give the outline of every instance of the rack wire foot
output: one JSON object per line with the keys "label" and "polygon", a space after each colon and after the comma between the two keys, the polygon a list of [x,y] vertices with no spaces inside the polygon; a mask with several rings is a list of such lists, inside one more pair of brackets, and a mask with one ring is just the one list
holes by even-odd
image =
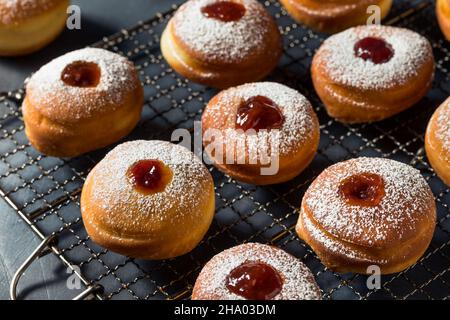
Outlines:
{"label": "rack wire foot", "polygon": [[[57,243],[57,238],[55,235],[51,235],[46,237],[33,252],[19,268],[14,275],[10,285],[10,300],[18,300],[17,293],[17,289],[19,281],[26,271],[34,261],[52,252],[52,247]],[[74,298],[73,300],[82,300],[94,294],[100,292],[104,289],[99,285],[91,285],[85,290]]]}

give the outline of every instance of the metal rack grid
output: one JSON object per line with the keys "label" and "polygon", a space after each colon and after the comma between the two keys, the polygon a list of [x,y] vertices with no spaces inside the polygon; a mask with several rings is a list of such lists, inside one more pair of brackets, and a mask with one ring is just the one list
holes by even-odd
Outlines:
{"label": "metal rack grid", "polygon": [[[18,272],[14,285],[32,260],[52,251],[81,278],[87,289],[79,298],[94,294],[99,299],[178,299],[189,298],[192,287],[201,268],[214,254],[240,243],[251,241],[273,244],[286,250],[303,260],[313,272],[326,299],[446,299],[450,298],[450,191],[436,176],[426,159],[423,147],[423,138],[427,122],[436,107],[450,95],[449,58],[450,46],[440,34],[434,14],[434,1],[396,1],[393,10],[385,23],[400,26],[406,26],[427,36],[432,42],[437,63],[436,80],[432,90],[417,106],[391,119],[379,123],[349,126],[338,123],[327,116],[323,106],[314,92],[309,75],[309,67],[313,54],[325,37],[293,22],[277,1],[270,0],[262,2],[276,19],[284,38],[284,54],[280,65],[269,78],[297,89],[308,97],[315,107],[320,120],[322,136],[319,151],[311,166],[297,178],[285,184],[267,187],[260,187],[239,183],[210,167],[216,186],[217,207],[214,222],[207,236],[193,252],[182,257],[165,261],[142,261],[121,256],[100,247],[90,240],[82,224],[79,208],[79,196],[87,173],[109,150],[103,150],[73,159],[61,159],[44,156],[32,148],[25,136],[20,107],[24,94],[23,90],[0,95],[0,194],[30,226],[44,242]],[[411,164],[421,170],[436,196],[438,213],[438,224],[431,246],[421,260],[406,271],[382,278],[382,289],[371,291],[367,289],[365,276],[354,274],[337,274],[324,267],[311,249],[296,237],[294,229],[302,196],[313,179],[325,168],[333,163],[359,156],[376,156],[387,157]],[[190,82],[176,74],[165,62],[160,53],[159,40],[161,32],[176,8],[159,16],[105,39],[95,45],[125,55],[136,64],[145,88],[146,101],[142,119],[137,129],[127,139],[168,139],[173,128],[192,128],[194,120],[199,120],[204,106],[216,91]]]}

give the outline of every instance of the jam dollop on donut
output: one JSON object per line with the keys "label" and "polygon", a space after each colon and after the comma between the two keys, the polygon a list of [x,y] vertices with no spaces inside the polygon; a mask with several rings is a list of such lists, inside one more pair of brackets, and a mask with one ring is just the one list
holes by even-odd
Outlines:
{"label": "jam dollop on donut", "polygon": [[391,45],[384,40],[380,38],[371,37],[367,37],[360,40],[355,44],[354,50],[356,56],[365,60],[369,60],[376,64],[380,64],[385,63],[390,61],[394,55],[394,51]]}
{"label": "jam dollop on donut", "polygon": [[283,285],[283,281],[278,271],[272,267],[264,263],[258,262],[245,262],[245,263],[232,270],[226,279],[226,287],[233,293],[243,297],[248,300],[270,300],[276,296],[281,292]]}
{"label": "jam dollop on donut", "polygon": [[264,96],[255,96],[247,100],[238,108],[236,122],[236,129],[241,129],[245,131],[251,129],[258,130],[264,130],[277,129],[281,128],[284,122],[284,117],[280,109],[274,101]]}
{"label": "jam dollop on donut", "polygon": [[204,16],[225,22],[230,22],[239,20],[245,15],[246,11],[245,7],[241,4],[230,1],[220,1],[208,5],[202,8],[201,10]]}
{"label": "jam dollop on donut", "polygon": [[385,191],[383,178],[377,174],[369,173],[362,173],[355,175],[353,175],[343,180],[339,188],[339,193],[349,205],[370,206],[377,206],[385,195]]}
{"label": "jam dollop on donut", "polygon": [[101,71],[99,67],[96,63],[90,62],[77,61],[66,66],[63,71],[61,76],[61,80],[66,84],[70,86],[86,88],[87,87],[95,87],[99,84],[101,76]]}
{"label": "jam dollop on donut", "polygon": [[172,171],[165,165],[161,161],[157,160],[141,160],[132,165],[128,170],[127,175],[129,180],[138,191],[144,194],[154,194],[163,191],[167,185],[172,181],[173,175]]}

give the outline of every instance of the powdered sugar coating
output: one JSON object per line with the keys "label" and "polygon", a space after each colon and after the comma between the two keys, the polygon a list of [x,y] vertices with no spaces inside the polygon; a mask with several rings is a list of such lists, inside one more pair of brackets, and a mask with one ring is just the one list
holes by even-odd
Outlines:
{"label": "powdered sugar coating", "polygon": [[201,299],[203,297],[215,297],[222,300],[243,300],[244,298],[229,291],[226,287],[226,278],[230,273],[233,270],[246,262],[259,262],[267,264],[279,272],[284,282],[282,290],[273,300],[317,300],[321,299],[321,294],[312,274],[308,268],[298,259],[280,249],[262,244],[253,243],[245,244],[226,250],[212,258],[203,269],[195,285],[194,294]]}
{"label": "powdered sugar coating", "polygon": [[[312,218],[324,229],[339,239],[360,245],[380,247],[387,241],[391,244],[403,242],[416,235],[419,227],[424,220],[435,219],[434,200],[431,190],[419,171],[405,164],[393,160],[377,158],[358,158],[336,164],[325,170],[310,187],[305,196],[304,203],[312,214]],[[379,205],[373,207],[352,205],[348,204],[339,193],[341,182],[347,178],[362,173],[370,173],[380,175],[384,181],[385,194]]]}
{"label": "powdered sugar coating", "polygon": [[[124,103],[124,99],[140,84],[133,64],[125,58],[119,55],[103,49],[87,48],[68,53],[51,61],[34,74],[27,85],[27,97],[38,110],[50,117],[58,115],[75,120],[91,117],[93,113],[104,112],[110,112],[112,108],[120,106]],[[100,83],[95,87],[81,88],[67,85],[61,79],[61,75],[66,66],[79,61],[84,62],[91,62],[97,64],[101,71]]]}
{"label": "powdered sugar coating", "polygon": [[[279,148],[280,156],[286,155],[293,151],[303,147],[308,140],[315,134],[314,130],[319,130],[318,122],[313,109],[309,101],[297,91],[281,84],[270,82],[259,82],[244,85],[229,89],[221,93],[219,99],[208,105],[205,113],[214,119],[213,124],[213,128],[222,130],[229,129],[226,133],[226,137],[231,140],[237,141],[240,139],[245,138],[250,153],[257,153],[258,149],[266,145],[271,141],[279,141]],[[284,117],[284,122],[281,128],[277,131],[276,137],[274,137],[275,131],[260,130],[255,136],[245,135],[235,130],[235,123],[237,111],[241,101],[245,101],[251,98],[259,95],[264,96],[272,100],[281,110]],[[221,119],[225,118],[225,124]]]}
{"label": "powdered sugar coating", "polygon": [[[371,25],[373,26],[360,26],[352,28],[328,38],[319,49],[316,55],[316,63],[322,64],[331,80],[340,84],[364,90],[385,90],[398,85],[406,84],[411,78],[416,77],[423,66],[431,60],[433,60],[432,48],[428,40],[417,33],[407,29],[385,26]],[[357,42],[366,37],[374,37],[384,39],[387,43],[391,45],[394,51],[394,55],[390,61],[380,64],[374,64],[372,61],[363,59],[355,56],[354,47]]]}
{"label": "powdered sugar coating", "polygon": [[[96,190],[91,195],[90,202],[101,208],[108,214],[105,218],[108,225],[119,228],[122,234],[133,233],[147,226],[150,216],[152,221],[163,221],[171,223],[177,223],[187,215],[194,215],[193,219],[203,219],[202,209],[197,208],[199,203],[205,203],[205,198],[209,196],[208,190],[212,190],[213,184],[212,179],[208,171],[201,161],[189,150],[181,146],[162,141],[147,141],[139,140],[122,144],[108,154],[93,170],[90,175],[92,179],[92,190]],[[173,176],[172,180],[166,187],[164,191],[154,194],[148,195],[137,192],[127,176],[127,172],[130,167],[140,160],[159,160],[171,169]],[[97,224],[92,221],[87,221],[96,228]],[[164,236],[156,234],[152,237]],[[168,216],[166,212],[172,212]],[[99,228],[97,232],[103,232]],[[83,212],[87,211],[82,207]]]}
{"label": "powdered sugar coating", "polygon": [[52,8],[63,0],[0,0],[0,24],[8,25],[12,24],[29,17],[35,16],[44,12]]}
{"label": "powdered sugar coating", "polygon": [[204,53],[207,60],[218,60],[231,63],[236,62],[260,52],[265,49],[265,39],[269,31],[269,25],[273,24],[272,19],[261,4],[254,0],[239,0],[235,1],[245,6],[246,12],[244,16],[238,21],[226,22],[204,16],[201,11],[202,8],[210,4],[217,2],[217,0],[190,0],[180,7],[173,19],[173,31],[177,37],[182,41],[185,46],[195,51]]}
{"label": "powdered sugar coating", "polygon": [[446,160],[450,162],[450,106],[450,99],[442,108],[439,112],[437,118],[437,124],[436,137],[440,140],[445,151]]}

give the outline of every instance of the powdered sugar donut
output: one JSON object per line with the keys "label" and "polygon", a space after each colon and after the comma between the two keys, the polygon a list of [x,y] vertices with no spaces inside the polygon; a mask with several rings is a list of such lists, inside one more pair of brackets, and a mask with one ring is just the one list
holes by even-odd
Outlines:
{"label": "powdered sugar donut", "polygon": [[313,0],[280,0],[280,1],[292,17],[298,21],[318,31],[331,33],[338,32],[353,26],[366,24],[372,13],[367,11],[370,6],[377,6],[380,10],[380,18],[384,18],[389,12],[392,5],[392,0],[323,0],[319,1]]}
{"label": "powdered sugar donut", "polygon": [[194,287],[192,296],[192,300],[315,300],[321,300],[321,292],[310,271],[301,261],[282,250],[271,246],[254,243],[248,243],[229,249],[215,256],[205,265],[198,278]]}
{"label": "powdered sugar donut", "polygon": [[191,80],[214,87],[223,88],[244,83],[256,81],[266,76],[277,65],[282,51],[280,34],[275,23],[264,7],[255,0],[190,0],[181,6],[170,21],[161,39],[161,47],[163,55],[171,66],[182,75]]}
{"label": "powdered sugar donut", "polygon": [[11,56],[28,54],[40,49],[55,39],[62,31],[66,24],[67,14],[66,12],[69,5],[69,0],[0,0],[0,56]]}
{"label": "powdered sugar donut", "polygon": [[203,140],[206,152],[216,167],[240,181],[260,185],[276,184],[290,180],[300,174],[310,163],[316,154],[320,137],[320,126],[316,115],[309,101],[297,91],[278,83],[266,82],[241,85],[221,92],[210,101],[205,110],[202,117]]}
{"label": "powdered sugar donut", "polygon": [[436,111],[430,121],[427,130],[425,140],[425,147],[428,159],[430,163],[438,175],[450,187],[450,98],[448,98]]}
{"label": "powdered sugar donut", "polygon": [[72,52],[62,56],[50,62],[33,75],[27,85],[27,92],[23,105],[23,111],[26,133],[32,145],[42,153],[53,156],[66,157],[71,157],[104,147],[117,141],[131,132],[140,119],[143,103],[143,89],[134,66],[131,62],[117,54],[101,49],[88,48]]}
{"label": "powdered sugar donut", "polygon": [[383,274],[399,272],[412,265],[423,255],[432,238],[436,221],[436,209],[433,194],[419,171],[405,164],[391,160],[378,158],[358,158],[336,164],[325,170],[312,184],[303,198],[300,215],[296,230],[299,236],[309,244],[326,266],[339,272],[350,272],[367,273],[370,265],[379,265]]}
{"label": "powdered sugar donut", "polygon": [[213,180],[209,172],[200,160],[186,148],[163,141],[135,141],[122,144],[109,153],[90,173],[83,188],[81,199],[81,211],[84,224],[92,240],[109,249],[128,256],[146,259],[165,259],[182,255],[192,250],[201,240],[211,224],[215,209],[215,197]]}
{"label": "powdered sugar donut", "polygon": [[359,26],[347,30],[331,37],[324,42],[315,55],[312,64],[312,77],[315,88],[319,96],[325,105],[330,116],[342,122],[356,123],[383,120],[410,107],[419,101],[428,91],[432,83],[435,64],[431,46],[427,39],[412,31],[400,28],[384,26]]}

